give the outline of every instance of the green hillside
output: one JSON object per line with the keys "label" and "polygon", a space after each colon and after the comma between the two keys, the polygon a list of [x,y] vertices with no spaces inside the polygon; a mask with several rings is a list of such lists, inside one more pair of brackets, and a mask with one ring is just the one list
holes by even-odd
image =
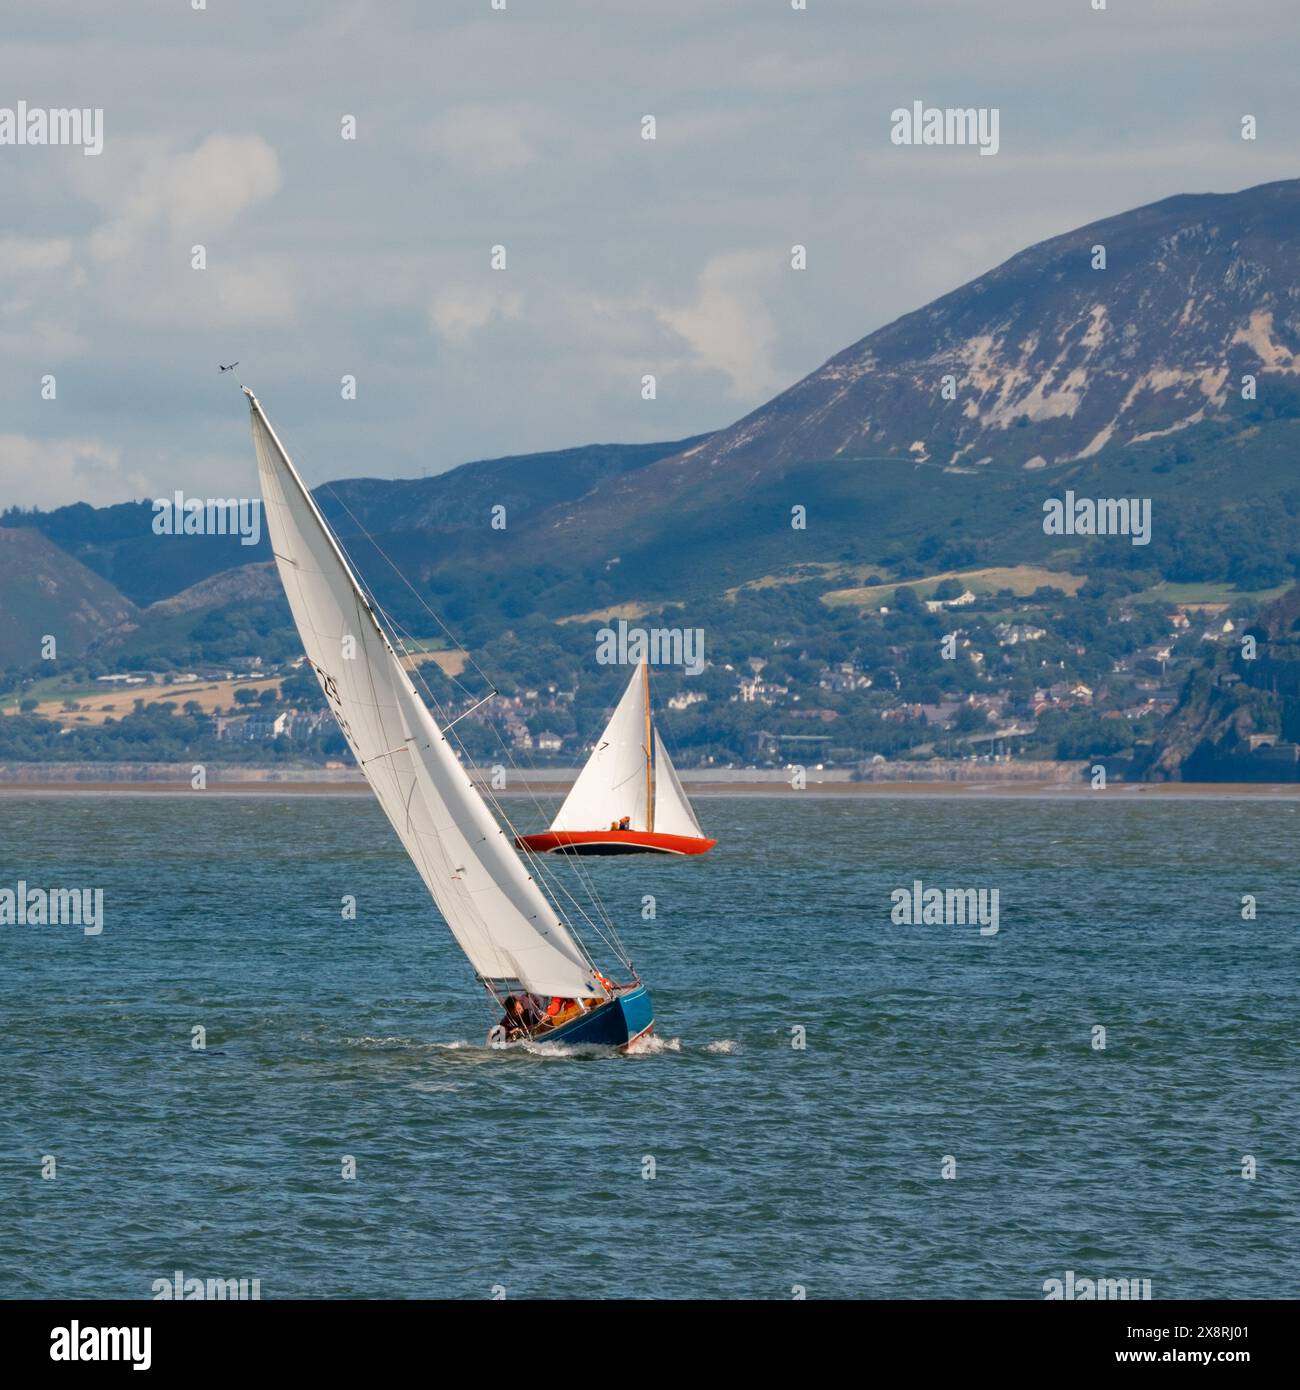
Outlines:
{"label": "green hillside", "polygon": [[43,660],[42,645],[47,637],[55,638],[55,651],[60,660],[81,655],[94,643],[133,618],[136,609],[112,585],[70,557],[40,533],[29,529],[0,528],[0,667],[38,667]]}

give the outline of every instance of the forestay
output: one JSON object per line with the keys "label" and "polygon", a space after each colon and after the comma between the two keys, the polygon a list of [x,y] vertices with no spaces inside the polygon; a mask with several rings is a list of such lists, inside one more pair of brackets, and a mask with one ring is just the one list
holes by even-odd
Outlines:
{"label": "forestay", "polygon": [[415,688],[313,499],[289,459],[252,393],[247,387],[267,528],[281,579],[306,652],[349,746],[454,936],[478,974],[488,981],[518,981],[528,990],[545,996],[590,997],[607,993],[594,980],[590,962],[501,830]]}

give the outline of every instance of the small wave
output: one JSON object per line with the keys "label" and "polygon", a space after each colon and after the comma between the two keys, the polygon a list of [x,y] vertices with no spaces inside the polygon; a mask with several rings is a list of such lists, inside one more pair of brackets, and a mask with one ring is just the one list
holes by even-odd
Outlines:
{"label": "small wave", "polygon": [[703,1051],[718,1054],[734,1054],[740,1050],[741,1044],[734,1040],[717,1040],[704,1045]]}
{"label": "small wave", "polygon": [[[518,1045],[516,1050],[538,1059],[548,1061],[556,1060],[597,1059],[613,1057],[618,1055],[611,1046],[595,1044],[568,1044],[561,1042],[541,1044],[528,1041]],[[500,1049],[509,1052],[511,1048]]]}
{"label": "small wave", "polygon": [[[466,1060],[515,1059],[533,1059],[547,1061],[614,1058],[620,1056],[612,1046],[595,1044],[538,1043],[522,1040],[503,1045],[492,1045],[465,1040],[435,1041],[397,1036],[363,1036],[344,1037],[346,1045],[368,1049],[467,1054]],[[662,1038],[651,1035],[635,1042],[626,1055],[643,1056],[682,1052],[681,1038]],[[729,1051],[738,1048],[739,1044],[724,1042],[710,1045],[706,1050]]]}
{"label": "small wave", "polygon": [[344,1036],[343,1041],[347,1046],[368,1050],[416,1053],[490,1053],[491,1049],[467,1040],[456,1040],[445,1042],[434,1040],[393,1035],[385,1036]]}
{"label": "small wave", "polygon": [[664,1053],[679,1053],[682,1049],[681,1038],[667,1038],[651,1034],[641,1038],[631,1045],[626,1056],[647,1056],[660,1055]]}

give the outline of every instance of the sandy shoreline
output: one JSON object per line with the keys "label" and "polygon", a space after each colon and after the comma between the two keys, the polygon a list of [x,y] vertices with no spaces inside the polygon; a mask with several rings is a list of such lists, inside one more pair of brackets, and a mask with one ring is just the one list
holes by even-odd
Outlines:
{"label": "sandy shoreline", "polygon": [[[1085,783],[1035,782],[971,782],[811,782],[797,793],[784,781],[758,782],[685,782],[690,797],[804,797],[846,799],[875,798],[1042,799],[1071,799],[1096,798],[1158,800],[1219,799],[1230,798],[1300,800],[1300,783],[1112,783],[1102,792]],[[195,792],[186,781],[50,781],[0,782],[0,797],[91,795],[153,796],[209,794],[222,797],[313,796],[371,796],[364,781],[211,781],[203,792]],[[561,795],[569,791],[569,782],[531,782],[524,786],[499,792],[502,797],[517,798]]]}

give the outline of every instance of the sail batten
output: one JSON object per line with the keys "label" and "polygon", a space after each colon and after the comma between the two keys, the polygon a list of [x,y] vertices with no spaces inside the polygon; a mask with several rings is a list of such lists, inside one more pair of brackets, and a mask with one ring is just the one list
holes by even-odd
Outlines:
{"label": "sail batten", "polygon": [[422,699],[323,516],[251,392],[247,391],[268,531],[280,576],[308,659],[360,768],[459,945],[480,978],[517,981],[535,993],[571,997],[603,995],[586,955],[510,845]]}

